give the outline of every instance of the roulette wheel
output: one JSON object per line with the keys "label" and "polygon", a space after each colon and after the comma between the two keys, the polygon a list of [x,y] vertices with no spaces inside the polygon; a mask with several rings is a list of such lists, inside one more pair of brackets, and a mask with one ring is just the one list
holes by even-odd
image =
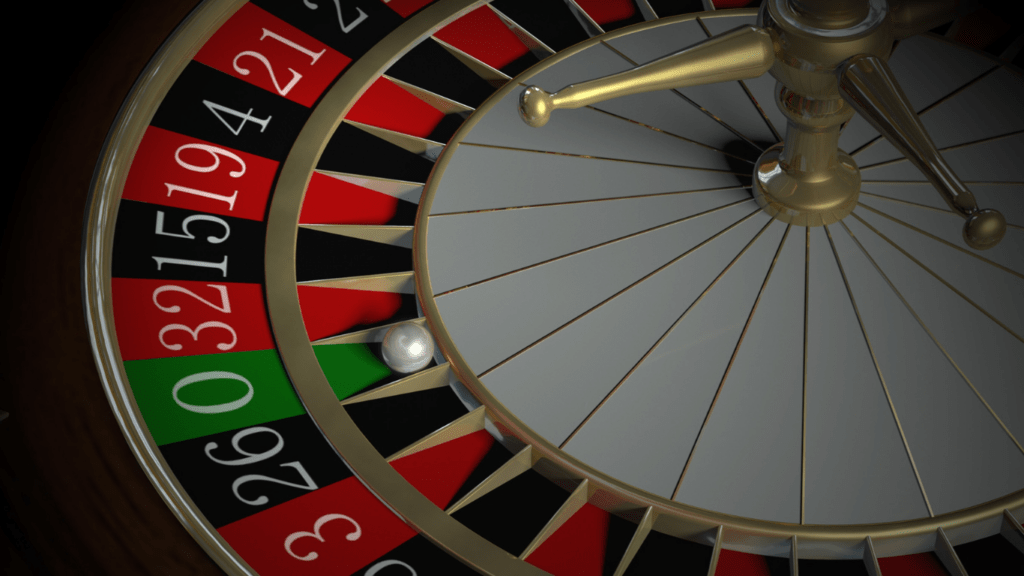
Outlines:
{"label": "roulette wheel", "polygon": [[[1023,477],[1024,183],[1020,69],[937,36],[898,33],[883,1],[849,25],[813,29],[840,40],[885,29],[868,62],[848,67],[846,98],[806,98],[821,87],[793,88],[766,71],[810,66],[768,30],[801,2],[774,2],[755,10],[705,11],[702,3],[474,0],[220,1],[200,3],[159,49],[122,105],[99,159],[86,216],[82,268],[86,316],[100,378],[128,446],[172,514],[221,569],[239,574],[646,574],[668,566],[691,573],[984,573],[992,564],[1022,562]],[[703,71],[746,62],[743,72],[643,92],[638,77],[614,100],[603,86],[640,65],[674,53]],[[789,201],[791,189],[814,188],[817,149],[848,194],[815,207]],[[1003,222],[981,235],[963,223],[981,213]],[[529,85],[535,100],[558,110],[538,122],[524,96]],[[879,91],[869,67],[897,78],[896,90]],[[414,370],[388,353],[416,353],[428,361]],[[797,173],[813,175],[796,185],[774,183]],[[569,85],[593,87],[581,105]]]}

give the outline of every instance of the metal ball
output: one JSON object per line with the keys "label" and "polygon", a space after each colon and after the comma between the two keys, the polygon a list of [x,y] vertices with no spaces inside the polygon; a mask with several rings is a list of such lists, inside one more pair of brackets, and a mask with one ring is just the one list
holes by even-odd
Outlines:
{"label": "metal ball", "polygon": [[386,332],[382,344],[382,355],[385,362],[391,369],[399,373],[408,374],[421,370],[428,365],[433,357],[435,346],[432,336],[424,326],[410,322],[406,322],[392,327]]}

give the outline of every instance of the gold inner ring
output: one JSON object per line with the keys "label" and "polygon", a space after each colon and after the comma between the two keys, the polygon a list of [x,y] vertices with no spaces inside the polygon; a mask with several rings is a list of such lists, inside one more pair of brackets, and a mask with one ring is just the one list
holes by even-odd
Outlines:
{"label": "gold inner ring", "polygon": [[[960,534],[967,538],[974,528],[987,522],[998,521],[1004,509],[1016,510],[1024,508],[1024,489],[981,505],[934,517],[880,524],[850,525],[801,525],[744,518],[697,508],[654,495],[624,483],[567,454],[534,431],[506,408],[485,386],[463,358],[446,328],[435,302],[428,272],[427,247],[431,206],[443,182],[445,172],[456,150],[476,124],[508,95],[523,88],[532,76],[603,41],[687,20],[756,15],[756,8],[672,17],[631,26],[585,41],[548,58],[529,69],[497,91],[474,112],[455,134],[438,160],[425,187],[417,216],[413,248],[416,291],[427,321],[441,351],[458,377],[486,408],[489,417],[512,434],[533,447],[543,458],[556,464],[562,477],[588,479],[591,486],[611,497],[599,504],[610,512],[619,513],[653,508],[656,515],[654,530],[706,543],[717,526],[725,526],[724,537],[729,548],[753,553],[786,556],[793,536],[801,541],[801,557],[816,557],[815,550],[827,550],[835,557],[860,559],[865,539],[869,535],[881,556],[931,551],[935,548],[935,533],[940,526],[954,542]],[[636,521],[640,515],[626,515]]]}

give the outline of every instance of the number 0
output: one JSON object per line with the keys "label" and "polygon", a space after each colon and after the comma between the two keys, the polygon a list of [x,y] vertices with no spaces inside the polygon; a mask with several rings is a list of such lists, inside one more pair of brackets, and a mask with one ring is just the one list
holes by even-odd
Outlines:
{"label": "number 0", "polygon": [[[183,408],[192,412],[202,414],[215,414],[229,412],[243,407],[250,402],[254,395],[254,388],[250,381],[244,377],[234,373],[221,371],[210,371],[191,375],[178,381],[172,389],[172,396],[176,403]],[[180,390],[191,384],[213,380],[226,380],[224,379],[234,380],[244,383],[248,389],[245,395],[238,399],[227,403],[205,406],[186,403],[179,398]]]}

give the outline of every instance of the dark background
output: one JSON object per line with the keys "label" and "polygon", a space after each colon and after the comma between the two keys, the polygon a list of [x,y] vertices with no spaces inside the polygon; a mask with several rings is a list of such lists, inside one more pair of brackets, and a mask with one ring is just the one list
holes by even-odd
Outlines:
{"label": "dark background", "polygon": [[81,302],[80,254],[84,211],[94,165],[118,108],[147,61],[197,0],[96,2],[36,2],[5,5],[3,126],[5,166],[10,170],[2,196],[6,207],[1,248],[3,279],[0,288],[0,409],[10,413],[0,426],[0,574],[222,574],[164,504],[132,456],[108,405],[93,364]]}
{"label": "dark background", "polygon": [[[94,367],[81,304],[80,252],[84,211],[93,169],[108,129],[136,77],[171,31],[196,4],[198,0],[98,0],[90,2],[28,2],[5,6],[3,84],[8,103],[2,111],[5,165],[10,170],[1,196],[4,202],[0,297],[0,409],[11,415],[0,423],[0,574],[222,574],[162,502],[136,463],[113,417]],[[998,55],[1021,33],[1020,20],[1008,4],[990,1],[964,29],[959,40]]]}

